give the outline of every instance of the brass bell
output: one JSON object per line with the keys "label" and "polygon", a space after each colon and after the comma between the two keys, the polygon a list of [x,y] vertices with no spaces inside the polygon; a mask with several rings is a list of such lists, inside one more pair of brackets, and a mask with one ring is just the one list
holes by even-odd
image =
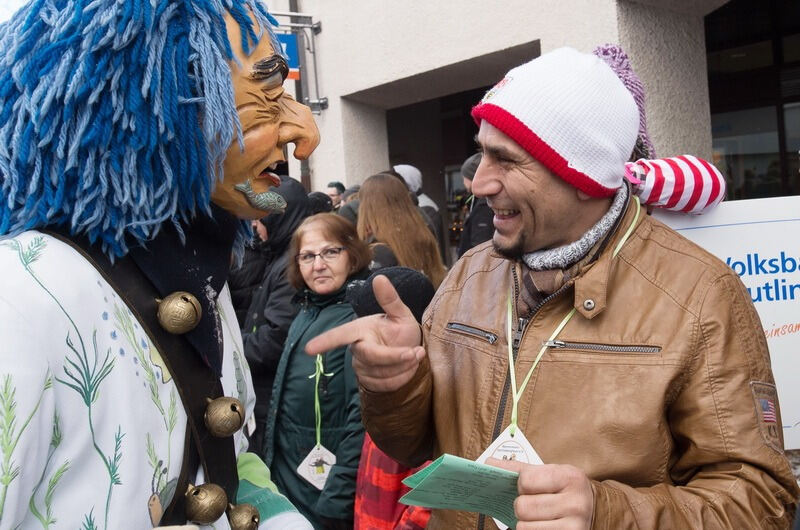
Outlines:
{"label": "brass bell", "polygon": [[181,291],[177,291],[165,297],[163,300],[157,299],[159,304],[158,308],[157,317],[162,327],[171,334],[183,334],[188,332],[195,328],[200,321],[202,314],[202,307],[196,297],[189,292]]}
{"label": "brass bell", "polygon": [[260,514],[256,507],[250,504],[241,504],[235,505],[229,504],[228,516],[229,522],[232,530],[257,530],[260,520]]}
{"label": "brass bell", "polygon": [[186,502],[186,516],[188,521],[202,525],[210,525],[219,519],[225,511],[228,504],[226,494],[220,486],[212,483],[207,483],[199,486],[189,485],[185,494]]}
{"label": "brass bell", "polygon": [[204,416],[205,423],[209,431],[213,436],[221,438],[228,437],[232,435],[242,428],[245,414],[243,405],[239,400],[231,397],[221,397],[213,400],[207,398],[208,404]]}

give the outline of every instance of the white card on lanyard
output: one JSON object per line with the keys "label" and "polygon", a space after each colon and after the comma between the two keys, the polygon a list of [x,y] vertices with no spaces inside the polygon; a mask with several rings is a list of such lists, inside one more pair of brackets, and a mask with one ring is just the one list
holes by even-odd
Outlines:
{"label": "white card on lanyard", "polygon": [[309,453],[298,466],[296,472],[303,478],[309,482],[317,489],[322,490],[326,482],[332,466],[336,463],[336,456],[322,445],[316,445]]}
{"label": "white card on lanyard", "polygon": [[[494,458],[500,460],[513,460],[528,464],[543,464],[543,462],[523,433],[520,428],[516,428],[515,433],[511,435],[511,425],[509,425],[476,460],[478,463],[485,463],[488,458]],[[493,519],[500,530],[506,530],[508,527],[498,520]]]}

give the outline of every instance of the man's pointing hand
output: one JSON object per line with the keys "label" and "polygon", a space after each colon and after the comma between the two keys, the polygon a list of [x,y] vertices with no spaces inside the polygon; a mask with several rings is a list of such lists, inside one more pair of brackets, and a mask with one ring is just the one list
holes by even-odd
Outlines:
{"label": "man's pointing hand", "polygon": [[411,311],[402,301],[390,281],[384,276],[379,275],[372,281],[375,297],[385,314],[374,315],[363,317],[337,327],[322,334],[309,341],[306,346],[306,352],[314,356],[344,345],[351,345],[353,356],[353,367],[361,385],[368,390],[376,392],[387,392],[399,389],[413,377],[425,352],[421,345],[421,330]]}

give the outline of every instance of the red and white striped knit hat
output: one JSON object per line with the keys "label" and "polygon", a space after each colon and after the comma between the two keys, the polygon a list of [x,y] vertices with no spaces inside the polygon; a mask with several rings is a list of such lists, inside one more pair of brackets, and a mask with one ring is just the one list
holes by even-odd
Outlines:
{"label": "red and white striped knit hat", "polygon": [[675,157],[649,160],[642,159],[626,164],[626,178],[632,183],[634,192],[640,199],[643,204],[648,204],[665,209],[697,214],[707,211],[723,200],[726,190],[726,183],[724,177],[715,166],[703,159],[690,155],[684,155]]}
{"label": "red and white striped knit hat", "polygon": [[478,125],[485,120],[511,138],[548,169],[572,185],[593,197],[610,197],[622,185],[625,168],[635,144],[639,127],[639,113],[632,95],[609,66],[595,55],[581,53],[571,48],[560,48],[513,69],[485,95],[481,102],[472,109],[472,116]]}

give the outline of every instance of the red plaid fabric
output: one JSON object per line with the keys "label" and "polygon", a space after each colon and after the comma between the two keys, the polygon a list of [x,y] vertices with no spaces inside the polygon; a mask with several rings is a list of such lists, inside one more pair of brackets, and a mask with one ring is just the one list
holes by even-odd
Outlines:
{"label": "red plaid fabric", "polygon": [[[430,514],[430,510],[423,508],[399,504],[398,500],[410,489],[402,484],[402,480],[419,469],[411,469],[401,465],[382,452],[366,433],[364,439],[357,477],[354,517],[354,530],[420,530],[426,528]],[[430,462],[426,462],[422,467]]]}

